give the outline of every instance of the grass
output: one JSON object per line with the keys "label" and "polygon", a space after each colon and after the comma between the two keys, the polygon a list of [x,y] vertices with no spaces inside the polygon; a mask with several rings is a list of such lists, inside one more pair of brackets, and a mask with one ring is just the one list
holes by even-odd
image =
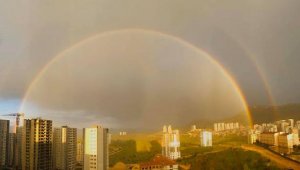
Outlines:
{"label": "grass", "polygon": [[157,154],[161,153],[161,145],[156,141],[152,141],[150,142],[150,146],[148,151],[138,151],[137,149],[137,145],[136,141],[132,140],[113,140],[110,145],[110,151],[114,151],[117,147],[119,151],[110,156],[110,166],[112,166],[119,162],[122,162],[126,164],[131,164],[145,162],[149,161]]}
{"label": "grass", "polygon": [[263,157],[259,154],[255,152],[242,150],[243,149],[233,148],[229,148],[218,152],[212,152],[204,154],[198,154],[195,156],[180,160],[182,161],[182,162],[191,164],[191,169],[204,169],[202,170],[210,169],[208,170],[214,169],[218,170],[239,169],[244,169],[269,170],[275,170],[279,169],[271,163],[268,159]]}
{"label": "grass", "polygon": [[[277,170],[278,168],[271,163],[268,159],[255,152],[242,150],[239,146],[247,143],[247,136],[232,135],[234,134],[223,136],[213,136],[213,147],[200,147],[200,140],[198,136],[194,137],[184,134],[182,134],[180,138],[181,142],[181,147],[180,147],[182,158],[178,160],[178,163],[183,164],[190,164],[193,169],[214,169],[218,170],[229,169],[242,169],[246,170],[251,169],[261,169]],[[160,146],[161,135],[157,134],[153,135],[133,134],[135,135],[120,136],[116,136],[112,141],[110,146],[111,150],[116,150],[119,151],[110,156],[110,166],[112,166],[118,162],[122,162],[126,164],[139,163],[149,161],[157,154],[161,154],[161,144]]]}

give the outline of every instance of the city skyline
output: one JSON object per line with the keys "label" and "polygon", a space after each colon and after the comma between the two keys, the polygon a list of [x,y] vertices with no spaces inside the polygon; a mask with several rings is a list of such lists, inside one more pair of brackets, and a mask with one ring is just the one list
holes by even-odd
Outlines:
{"label": "city skyline", "polygon": [[[89,127],[85,127],[82,134],[78,134],[77,128],[71,128],[67,126],[58,127],[53,127],[53,120],[38,119],[23,119],[24,123],[20,123],[16,132],[8,133],[10,121],[6,120],[0,120],[1,129],[0,134],[1,161],[1,166],[6,168],[27,169],[95,169],[103,170],[110,169],[125,169],[130,167],[134,167],[139,169],[155,167],[161,169],[171,166],[176,169],[182,167],[190,169],[192,164],[181,163],[182,159],[190,159],[190,153],[185,150],[195,149],[199,152],[214,150],[218,151],[220,147],[224,147],[221,151],[229,147],[236,149],[240,147],[245,150],[259,152],[265,157],[270,157],[273,163],[267,166],[274,166],[294,168],[299,166],[299,159],[292,157],[294,152],[298,152],[299,142],[300,120],[296,119],[276,120],[275,122],[263,123],[262,125],[256,124],[252,126],[244,126],[238,122],[215,122],[210,125],[211,128],[200,129],[195,125],[191,125],[191,130],[173,130],[171,125],[163,126],[162,132],[150,132],[152,137],[150,151],[156,154],[143,161],[132,162],[135,164],[125,164],[121,162],[116,163],[113,157],[123,150],[127,151],[131,147],[113,150],[115,143],[130,142],[134,142],[135,151],[141,143],[137,143],[140,139],[133,133],[122,132],[118,133],[110,133],[108,129],[100,125]],[[283,157],[280,162],[262,151],[268,150]],[[136,153],[144,154],[149,152],[148,148],[144,148]],[[225,139],[229,143],[226,145],[218,143]],[[150,139],[145,132],[143,142]],[[241,142],[239,146],[235,146],[235,142]],[[154,142],[158,148],[154,149]],[[266,166],[261,163],[259,167]],[[153,136],[157,137],[154,141]],[[137,156],[135,159],[141,159]],[[128,139],[127,135],[131,136]],[[114,143],[111,147],[111,143]]]}

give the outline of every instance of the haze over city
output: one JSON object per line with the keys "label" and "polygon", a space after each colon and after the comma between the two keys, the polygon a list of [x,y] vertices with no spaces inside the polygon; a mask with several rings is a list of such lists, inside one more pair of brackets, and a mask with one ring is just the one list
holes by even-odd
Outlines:
{"label": "haze over city", "polygon": [[254,0],[237,1],[195,0],[186,1],[178,0],[117,0],[113,1],[99,0],[76,1],[72,0],[16,1],[0,1],[0,170],[146,170],[265,169],[279,170],[284,169],[300,169],[300,56],[300,25],[299,18],[300,0],[274,0],[270,1]]}
{"label": "haze over city", "polygon": [[[191,120],[203,118],[227,117],[245,111],[240,101],[240,96],[230,92],[232,100],[226,100],[224,91],[229,89],[236,91],[234,85],[226,85],[227,78],[222,75],[222,68],[218,68],[201,54],[186,54],[196,52],[180,42],[158,35],[162,34],[179,39],[206,53],[222,67],[237,84],[249,105],[268,105],[300,102],[298,71],[299,72],[299,24],[297,13],[299,6],[297,1],[284,2],[276,0],[271,3],[251,0],[242,2],[232,1],[218,2],[208,1],[193,1],[186,3],[181,1],[149,2],[134,1],[128,4],[124,1],[117,3],[102,1],[87,3],[83,2],[55,1],[50,5],[45,2],[16,3],[11,1],[1,2],[0,62],[1,66],[0,112],[23,111],[34,117],[38,113],[52,115],[60,122],[65,118],[71,119],[75,124],[81,120],[75,116],[83,112],[88,115],[87,119],[101,118],[103,122],[114,126],[123,124],[135,127],[143,125],[138,123],[156,113],[174,118],[169,123],[176,123],[185,115],[189,115],[189,119],[180,124],[187,123]],[[95,48],[106,48],[100,52],[90,51],[86,54],[64,57],[45,72],[55,78],[40,78],[47,84],[46,89],[35,89],[33,93],[38,93],[44,100],[23,101],[32,109],[22,110],[22,100],[35,78],[55,56],[60,55],[66,49],[72,48],[77,43],[106,32],[131,29],[128,33],[124,32],[117,35],[108,35],[88,43]],[[218,95],[205,101],[205,92]],[[83,47],[69,52],[75,53],[93,47]],[[232,102],[235,107],[225,110],[227,102]],[[60,100],[54,100],[56,94],[62,94]],[[137,117],[137,121],[131,121],[138,115],[146,115]],[[209,102],[218,100],[220,104]],[[108,104],[109,100],[115,100]],[[207,91],[209,86],[211,91]]]}

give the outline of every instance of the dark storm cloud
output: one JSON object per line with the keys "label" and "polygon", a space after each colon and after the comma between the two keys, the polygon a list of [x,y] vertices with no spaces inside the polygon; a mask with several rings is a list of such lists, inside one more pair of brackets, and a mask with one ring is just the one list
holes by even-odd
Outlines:
{"label": "dark storm cloud", "polygon": [[[94,121],[99,121],[103,124],[108,124],[114,127],[152,127],[153,121],[159,126],[166,122],[174,124],[186,124],[193,120],[209,118],[212,113],[217,117],[227,116],[238,113],[244,110],[242,101],[235,88],[223,73],[221,68],[204,55],[178,42],[155,33],[144,31],[130,30],[132,31],[123,31],[107,36],[95,38],[77,47],[70,50],[53,62],[31,87],[22,110],[27,113],[36,113],[44,117],[65,122],[72,123],[80,118],[85,125],[90,125]],[[33,102],[35,106],[28,104]]]}

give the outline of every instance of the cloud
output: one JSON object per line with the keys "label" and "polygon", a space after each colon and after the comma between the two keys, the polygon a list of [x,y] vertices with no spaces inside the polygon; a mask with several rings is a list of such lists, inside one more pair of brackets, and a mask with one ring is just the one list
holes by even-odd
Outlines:
{"label": "cloud", "polygon": [[[208,0],[200,1],[195,0],[187,2],[178,0],[164,1],[144,1],[136,0],[128,2],[122,0],[118,1],[100,1],[88,2],[82,1],[74,2],[69,1],[31,2],[16,3],[12,1],[0,1],[0,97],[6,100],[21,99],[34,77],[52,58],[63,50],[86,38],[101,32],[126,28],[143,28],[161,31],[168,34],[177,36],[207,51],[225,66],[230,72],[240,85],[250,104],[269,104],[268,97],[260,76],[251,60],[249,60],[249,54],[254,58],[267,79],[274,97],[278,103],[299,102],[300,98],[299,89],[300,81],[298,77],[299,69],[299,43],[300,35],[299,31],[300,25],[298,21],[299,1],[295,0],[284,1],[276,0],[271,3],[258,0],[237,1],[233,0],[216,3]],[[144,93],[143,80],[139,74],[131,77],[119,77],[119,80],[130,79],[131,84],[126,84],[140,93],[135,92],[133,99],[123,103],[116,98],[111,98],[121,105],[134,105],[140,102]],[[104,88],[111,90],[118,87],[112,79],[106,78],[105,81],[113,81]],[[115,91],[115,96],[120,94],[125,92]],[[163,67],[169,68],[167,61]],[[167,83],[175,80],[163,80]],[[118,108],[113,108],[114,112],[118,112]],[[193,107],[185,104],[187,109]],[[106,114],[106,109],[100,114]],[[136,113],[145,108],[141,107]],[[118,74],[111,71],[109,74]],[[90,90],[95,94],[99,92]],[[127,92],[131,92],[130,87]]]}
{"label": "cloud", "polygon": [[[168,122],[179,124],[188,123],[196,119],[210,118],[212,115],[222,117],[239,113],[245,109],[236,88],[224,74],[222,68],[217,65],[204,55],[182,44],[167,37],[145,31],[130,31],[122,32],[94,39],[85,43],[80,46],[69,51],[55,61],[33,85],[25,101],[33,104],[25,105],[22,111],[32,113],[32,108],[35,104],[38,114],[48,112],[45,116],[55,118],[60,117],[61,120],[72,120],[65,118],[70,116],[76,118],[78,109],[87,113],[82,117],[87,123],[92,124],[88,118],[110,120],[112,124],[116,124],[122,127],[150,127],[154,122],[161,124]],[[53,114],[49,114],[48,110],[52,111]],[[53,111],[59,111],[56,115]]]}

